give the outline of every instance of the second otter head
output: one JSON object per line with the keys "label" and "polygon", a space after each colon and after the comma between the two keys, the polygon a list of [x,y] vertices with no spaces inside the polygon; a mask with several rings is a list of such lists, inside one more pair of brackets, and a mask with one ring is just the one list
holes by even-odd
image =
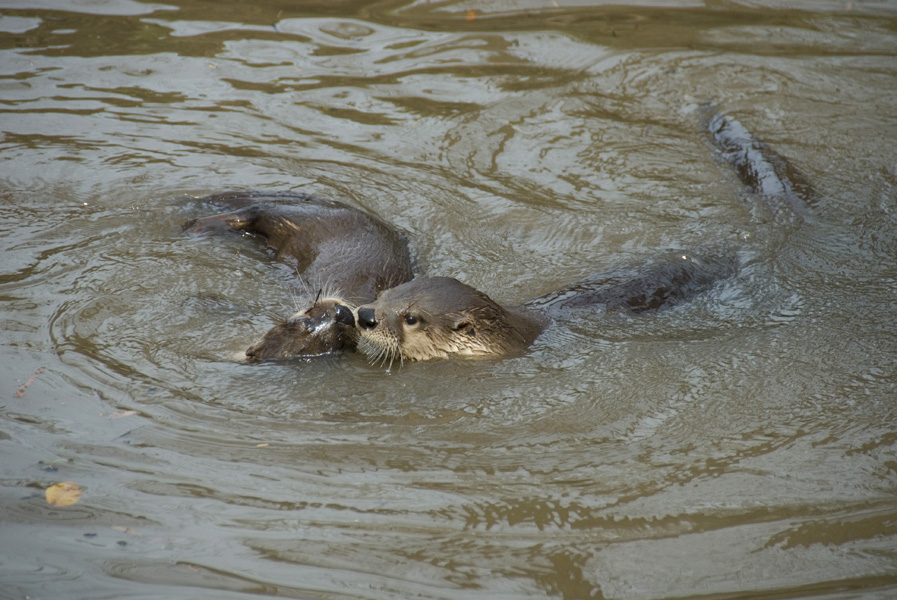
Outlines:
{"label": "second otter head", "polygon": [[346,317],[338,318],[340,313],[347,312],[351,317],[351,310],[340,298],[318,298],[311,307],[301,310],[268,331],[261,339],[246,350],[247,359],[255,361],[270,360],[282,360],[294,358],[318,356],[334,353],[353,343],[356,336],[354,323],[345,326]]}
{"label": "second otter head", "polygon": [[343,311],[339,318],[342,323],[355,326],[358,334],[358,348],[374,362],[391,363],[396,360],[424,360],[453,357],[476,357],[504,355],[525,348],[542,328],[529,316],[500,306],[485,294],[455,279],[446,277],[416,279],[383,292],[374,303],[361,306],[351,312]]}

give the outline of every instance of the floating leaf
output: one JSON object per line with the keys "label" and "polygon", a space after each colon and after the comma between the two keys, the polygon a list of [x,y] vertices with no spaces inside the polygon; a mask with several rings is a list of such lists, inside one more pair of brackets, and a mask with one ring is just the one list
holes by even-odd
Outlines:
{"label": "floating leaf", "polygon": [[63,482],[48,487],[45,492],[46,501],[50,504],[59,507],[63,507],[72,505],[78,502],[82,495],[82,488],[73,482]]}
{"label": "floating leaf", "polygon": [[16,397],[20,398],[24,397],[25,390],[31,385],[44,370],[44,366],[38,368],[35,372],[18,390],[15,395]]}
{"label": "floating leaf", "polygon": [[131,410],[124,411],[119,411],[111,413],[106,417],[113,420],[129,416],[141,414],[137,411]]}
{"label": "floating leaf", "polygon": [[135,530],[122,526],[112,526],[112,530],[113,529],[120,532],[138,536],[141,534]]}

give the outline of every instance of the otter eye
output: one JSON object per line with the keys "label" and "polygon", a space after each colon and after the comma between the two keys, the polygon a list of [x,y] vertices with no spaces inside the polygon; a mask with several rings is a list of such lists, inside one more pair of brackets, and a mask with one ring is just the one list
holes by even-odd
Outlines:
{"label": "otter eye", "polygon": [[419,322],[418,318],[413,315],[406,315],[404,319],[405,324],[409,326],[413,326],[417,324]]}

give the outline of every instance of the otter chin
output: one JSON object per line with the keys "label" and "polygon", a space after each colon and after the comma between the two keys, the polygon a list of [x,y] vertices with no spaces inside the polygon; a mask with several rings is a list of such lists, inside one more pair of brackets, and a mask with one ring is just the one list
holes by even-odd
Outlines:
{"label": "otter chin", "polygon": [[421,361],[440,358],[463,357],[493,357],[519,354],[526,350],[547,324],[547,320],[527,309],[500,305],[483,293],[455,279],[447,277],[417,278],[383,292],[374,303],[360,306],[353,310],[344,306],[337,313],[336,320],[348,327],[354,326],[358,335],[357,346],[373,363],[391,364],[397,360]]}

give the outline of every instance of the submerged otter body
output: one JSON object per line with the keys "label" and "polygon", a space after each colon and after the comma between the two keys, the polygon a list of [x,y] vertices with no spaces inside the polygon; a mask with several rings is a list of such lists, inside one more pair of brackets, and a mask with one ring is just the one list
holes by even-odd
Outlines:
{"label": "submerged otter body", "polygon": [[[375,302],[354,308],[337,306],[336,317],[348,327],[355,327],[359,335],[358,348],[368,355],[370,361],[391,364],[396,361],[459,357],[497,357],[518,354],[527,348],[554,317],[578,309],[600,306],[640,312],[668,307],[708,289],[718,281],[735,273],[738,265],[731,256],[724,254],[702,259],[686,256],[656,261],[635,273],[592,276],[514,307],[501,306],[483,293],[452,278],[439,277],[416,279],[382,293]],[[714,113],[707,120],[708,130],[722,157],[733,166],[747,189],[761,201],[786,204],[799,215],[812,201],[812,190],[803,177],[782,157],[756,139],[734,119]]]}
{"label": "submerged otter body", "polygon": [[[379,293],[413,278],[412,262],[405,240],[393,229],[378,219],[359,210],[341,203],[299,194],[264,194],[252,192],[232,192],[206,197],[202,201],[235,209],[230,212],[203,217],[186,225],[185,230],[193,233],[220,229],[241,231],[262,236],[277,258],[294,263],[307,290],[316,297],[284,322],[276,325],[246,351],[247,357],[254,360],[284,359],[333,353],[354,345],[356,331],[337,323],[333,309],[337,304],[350,306],[373,301]],[[325,290],[329,293],[322,299],[320,290]]]}

